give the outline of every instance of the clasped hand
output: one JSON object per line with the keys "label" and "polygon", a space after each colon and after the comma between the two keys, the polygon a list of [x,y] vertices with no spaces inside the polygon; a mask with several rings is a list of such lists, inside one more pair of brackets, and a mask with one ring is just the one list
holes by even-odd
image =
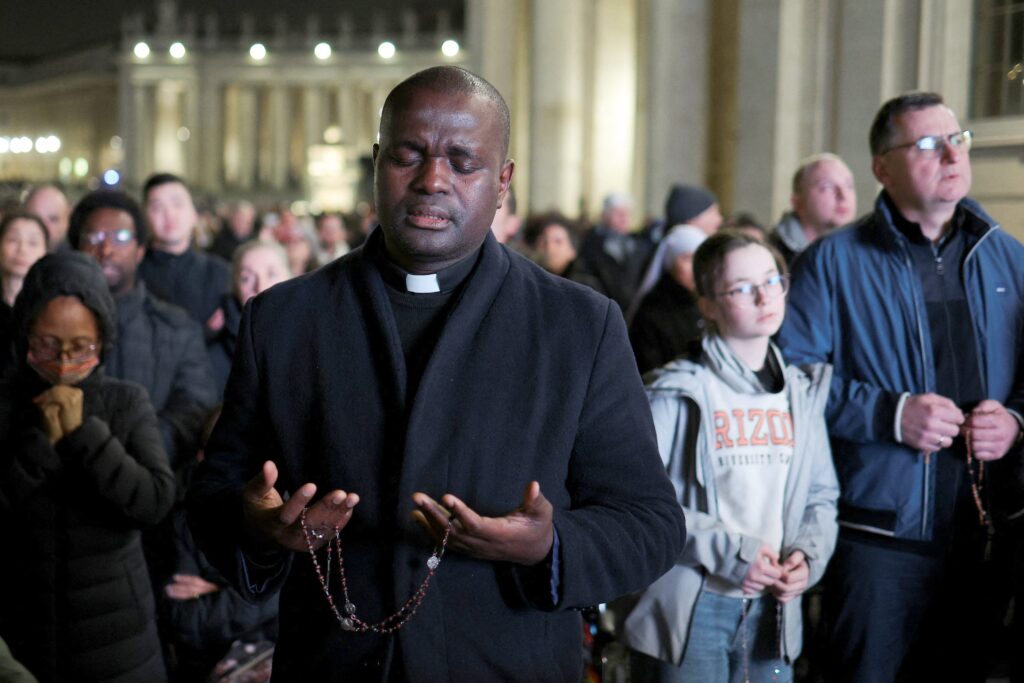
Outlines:
{"label": "clasped hand", "polygon": [[807,589],[809,580],[809,569],[804,553],[799,550],[793,551],[781,564],[779,554],[767,544],[762,544],[744,579],[742,587],[745,594],[756,594],[768,589],[780,603],[789,602]]}
{"label": "clasped hand", "polygon": [[1019,433],[1019,426],[1016,420],[997,400],[983,400],[966,416],[951,399],[937,394],[919,394],[911,396],[906,400],[901,417],[902,442],[924,453],[932,453],[950,446],[956,436],[962,433],[968,440],[972,455],[983,462],[1002,458],[1013,444]]}
{"label": "clasped hand", "polygon": [[51,443],[54,444],[80,427],[83,421],[83,393],[81,389],[73,386],[57,384],[51,387],[32,399],[41,414],[43,426]]}

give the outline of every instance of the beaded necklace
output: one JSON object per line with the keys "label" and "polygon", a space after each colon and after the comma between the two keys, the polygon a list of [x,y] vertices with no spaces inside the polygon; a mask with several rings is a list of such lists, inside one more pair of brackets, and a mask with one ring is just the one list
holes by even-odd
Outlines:
{"label": "beaded necklace", "polygon": [[[375,623],[366,622],[356,615],[356,607],[350,600],[345,572],[339,529],[335,529],[333,537],[326,545],[326,569],[322,571],[313,546],[313,539],[320,540],[324,537],[323,532],[308,527],[306,521],[307,508],[303,508],[300,517],[300,523],[314,569],[330,609],[343,630],[355,632],[364,632],[371,631],[383,634],[393,633],[406,624],[413,616],[424,599],[431,579],[438,569],[445,551],[451,530],[450,522],[441,541],[427,561],[428,573],[419,586],[397,611]],[[342,590],[344,615],[338,609],[330,590],[330,568],[332,555],[336,555],[339,577]]]}

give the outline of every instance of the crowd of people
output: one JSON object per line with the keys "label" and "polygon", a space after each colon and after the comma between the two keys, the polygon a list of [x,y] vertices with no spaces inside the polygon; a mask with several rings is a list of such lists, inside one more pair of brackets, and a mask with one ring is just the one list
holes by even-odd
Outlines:
{"label": "crowd of people", "polygon": [[89,192],[72,203],[55,184],[33,187],[0,218],[0,534],[19,559],[0,568],[0,679],[16,681],[207,681],[244,667],[279,680],[582,680],[581,609],[606,602],[633,681],[982,681],[997,666],[1023,681],[1019,617],[1024,489],[1021,449],[1024,400],[1024,248],[971,200],[970,136],[937,93],[907,93],[884,103],[868,129],[878,198],[860,218],[853,174],[841,158],[825,152],[806,158],[793,173],[791,207],[770,229],[748,213],[725,217],[709,189],[680,182],[667,195],[663,215],[639,220],[629,195],[609,194],[592,226],[553,211],[517,214],[507,105],[489,83],[458,67],[420,71],[392,90],[384,106],[374,160],[374,209],[358,215],[297,216],[286,207],[237,202],[200,212],[186,179],[162,172],[147,179],[138,198],[113,188]]}

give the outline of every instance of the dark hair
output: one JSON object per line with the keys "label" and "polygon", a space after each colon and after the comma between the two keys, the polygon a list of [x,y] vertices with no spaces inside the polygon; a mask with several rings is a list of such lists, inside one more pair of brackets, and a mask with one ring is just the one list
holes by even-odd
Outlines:
{"label": "dark hair", "polygon": [[73,249],[80,249],[80,242],[85,225],[90,215],[95,211],[102,208],[112,208],[126,212],[131,216],[134,226],[138,244],[145,245],[148,238],[148,226],[138,203],[124,192],[111,190],[98,190],[88,194],[77,203],[72,212],[69,221],[68,240]]}
{"label": "dark hair", "polygon": [[49,234],[43,221],[38,215],[21,209],[18,209],[5,213],[0,221],[0,240],[4,239],[3,238],[15,220],[27,220],[37,225],[40,229],[44,239],[44,243],[48,250],[49,244]]}
{"label": "dark hair", "polygon": [[715,282],[721,273],[726,257],[732,252],[748,246],[755,245],[766,249],[772,256],[780,273],[786,273],[784,260],[779,253],[764,242],[737,229],[721,229],[701,243],[694,255],[693,262],[694,277],[699,295],[708,298],[713,298],[714,294]]}
{"label": "dark hair", "polygon": [[751,229],[760,232],[763,236],[767,234],[767,229],[752,213],[746,212],[740,212],[730,216],[723,221],[719,229]]}
{"label": "dark hair", "polygon": [[578,239],[578,232],[573,222],[559,212],[553,211],[529,217],[524,227],[523,236],[526,245],[531,248],[536,248],[537,243],[541,238],[545,228],[553,224],[560,225],[565,229],[572,244],[576,248]]}
{"label": "dark hair", "polygon": [[416,73],[398,84],[386,97],[381,114],[380,129],[385,130],[389,124],[392,111],[412,92],[419,90],[428,90],[448,94],[456,94],[470,96],[481,96],[490,101],[493,105],[500,118],[502,133],[502,158],[507,157],[510,134],[510,114],[507,104],[497,89],[483,78],[463,68],[454,66],[435,66]]}
{"label": "dark hair", "polygon": [[884,153],[894,141],[893,119],[898,116],[908,111],[914,111],[930,107],[944,105],[944,100],[940,94],[932,92],[908,92],[891,99],[884,103],[877,113],[870,130],[869,139],[870,150],[873,156]]}
{"label": "dark hair", "polygon": [[143,202],[146,202],[151,191],[155,188],[162,185],[174,183],[180,184],[184,187],[191,197],[191,189],[185,181],[180,177],[170,173],[163,172],[151,175],[144,183],[142,194]]}

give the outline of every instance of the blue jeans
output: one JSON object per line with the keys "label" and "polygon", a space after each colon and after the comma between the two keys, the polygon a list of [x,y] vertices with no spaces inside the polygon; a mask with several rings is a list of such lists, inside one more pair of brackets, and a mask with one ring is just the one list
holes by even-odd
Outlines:
{"label": "blue jeans", "polygon": [[741,683],[746,680],[755,683],[772,682],[791,683],[793,669],[780,656],[780,633],[775,600],[770,597],[746,599],[727,597],[703,591],[697,600],[683,659],[679,666],[635,652],[631,652],[631,679],[633,683]]}

